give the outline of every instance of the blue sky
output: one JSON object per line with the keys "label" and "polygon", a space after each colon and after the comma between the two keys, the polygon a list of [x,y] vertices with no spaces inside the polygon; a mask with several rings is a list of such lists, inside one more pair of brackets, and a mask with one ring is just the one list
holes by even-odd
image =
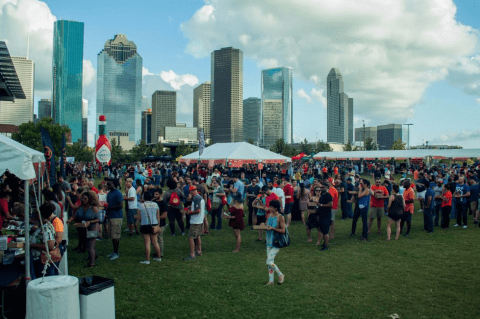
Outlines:
{"label": "blue sky", "polygon": [[134,4],[130,1],[90,0],[68,1],[0,0],[0,38],[5,37],[12,55],[24,55],[25,46],[17,40],[30,35],[30,54],[36,65],[36,100],[50,97],[49,85],[51,81],[48,37],[55,19],[77,20],[85,23],[84,60],[89,61],[84,74],[84,97],[90,101],[90,131],[93,135],[95,100],[95,84],[97,57],[105,42],[117,33],[124,33],[136,44],[150,75],[145,77],[145,95],[150,96],[155,89],[178,89],[179,105],[177,120],[192,126],[193,88],[210,78],[210,51],[232,45],[244,51],[244,98],[260,96],[260,72],[264,67],[291,66],[294,70],[294,136],[296,140],[306,138],[310,141],[326,139],[325,81],[330,67],[337,67],[344,76],[346,93],[354,99],[356,127],[365,120],[368,126],[395,123],[412,123],[410,144],[416,145],[428,140],[431,144],[452,144],[475,148],[480,137],[478,126],[480,99],[479,3],[475,1],[427,0],[368,0],[362,1],[342,0],[336,5],[322,1],[252,0],[190,0],[177,2],[163,1],[142,1]]}

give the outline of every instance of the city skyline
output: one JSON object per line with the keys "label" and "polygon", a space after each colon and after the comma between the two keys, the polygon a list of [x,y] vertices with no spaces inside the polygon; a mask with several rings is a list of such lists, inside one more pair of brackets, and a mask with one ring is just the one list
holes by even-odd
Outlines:
{"label": "city skyline", "polygon": [[[355,99],[355,128],[361,127],[363,119],[368,127],[386,123],[412,123],[410,144],[415,146],[425,141],[440,144],[460,144],[465,147],[475,147],[475,140],[480,134],[475,121],[480,101],[477,66],[480,64],[477,31],[480,27],[478,6],[468,1],[446,1],[440,10],[435,10],[435,3],[431,1],[404,4],[402,0],[389,7],[386,2],[371,2],[356,6],[340,2],[338,8],[319,3],[314,6],[305,1],[285,3],[267,20],[263,14],[246,24],[245,3],[228,1],[224,3],[193,1],[183,5],[152,3],[149,9],[122,10],[120,3],[89,4],[33,1],[0,3],[1,15],[0,32],[9,46],[12,56],[28,56],[36,63],[35,88],[35,110],[40,99],[51,98],[51,67],[53,23],[59,18],[85,22],[84,77],[84,96],[90,103],[89,128],[96,127],[95,113],[96,61],[98,50],[112,34],[125,33],[141,47],[144,61],[143,79],[148,90],[141,93],[150,100],[153,81],[156,89],[178,91],[178,120],[192,125],[192,113],[193,87],[210,79],[210,53],[215,49],[230,46],[242,49],[244,53],[244,98],[261,96],[259,72],[263,69],[288,65],[294,67],[294,140],[326,140],[326,98],[324,74],[332,67],[339,67],[346,83],[345,92]],[[252,5],[260,12],[269,12],[270,0]],[[345,25],[340,33],[329,33],[329,28],[348,20],[350,25]],[[226,20],[226,10],[233,12],[235,23]],[[162,33],[162,41],[151,41],[159,29]],[[148,23],[153,17],[159,23],[152,28]],[[105,5],[109,6],[108,17],[103,9]],[[445,117],[453,109],[463,109]],[[415,51],[409,50],[415,42]],[[288,11],[288,18],[281,17]]]}

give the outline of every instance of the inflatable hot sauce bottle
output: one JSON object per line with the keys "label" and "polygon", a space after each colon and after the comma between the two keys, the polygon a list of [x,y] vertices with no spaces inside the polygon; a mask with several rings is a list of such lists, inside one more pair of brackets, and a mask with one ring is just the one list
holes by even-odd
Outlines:
{"label": "inflatable hot sauce bottle", "polygon": [[96,143],[96,163],[111,165],[111,146],[109,141],[106,135],[106,115],[99,115],[99,137]]}

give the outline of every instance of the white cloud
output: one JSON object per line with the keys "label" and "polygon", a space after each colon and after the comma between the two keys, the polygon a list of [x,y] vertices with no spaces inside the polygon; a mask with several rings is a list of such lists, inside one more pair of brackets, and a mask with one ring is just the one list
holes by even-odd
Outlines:
{"label": "white cloud", "polygon": [[[371,118],[375,124],[387,117],[394,121],[402,121],[413,116],[415,107],[420,102],[427,87],[433,82],[448,78],[453,81],[449,74],[456,72],[461,76],[471,71],[471,66],[478,63],[469,57],[474,55],[479,43],[477,31],[456,21],[456,7],[452,0],[430,0],[414,1],[408,0],[322,1],[300,0],[295,1],[275,0],[254,1],[250,0],[211,0],[180,27],[189,41],[185,50],[196,57],[207,57],[214,50],[228,46],[243,49],[245,57],[255,59],[259,65],[291,66],[299,79],[310,79],[317,84],[317,91],[324,89],[326,76],[332,67],[340,68],[345,84],[345,92],[355,99],[355,114],[365,118]],[[457,81],[459,85],[466,85],[466,90],[477,92],[480,86],[477,73],[470,73],[473,77],[467,81]]]}
{"label": "white cloud", "polygon": [[305,89],[299,89],[297,92],[297,93],[300,98],[304,98],[307,102],[308,103],[312,103],[312,98],[303,90]]}
{"label": "white cloud", "polygon": [[465,130],[458,132],[452,132],[440,135],[440,136],[431,140],[432,143],[454,143],[459,144],[464,142],[467,140],[478,140],[480,137],[480,129],[476,129],[478,130]]}
{"label": "white cloud", "polygon": [[479,104],[480,104],[480,98],[476,98],[478,99],[475,99],[475,102]]}
{"label": "white cloud", "polygon": [[147,68],[143,67],[142,68],[142,76],[151,75],[152,75],[154,74],[150,72]]}
{"label": "white cloud", "polygon": [[91,61],[89,60],[83,60],[83,88],[85,88],[89,86],[95,82],[96,78],[96,71],[93,66]]}
{"label": "white cloud", "polygon": [[324,90],[322,89],[316,90],[318,89],[312,88],[311,93],[312,97],[316,98],[320,103],[321,101],[322,106],[326,108],[327,106],[327,100],[325,96],[324,95]]}
{"label": "white cloud", "polygon": [[160,74],[160,77],[166,82],[170,84],[173,89],[178,90],[184,85],[189,85],[193,87],[194,86],[199,83],[198,82],[198,78],[196,76],[189,74],[179,75],[175,74],[175,72],[171,70],[167,72],[163,70]]}

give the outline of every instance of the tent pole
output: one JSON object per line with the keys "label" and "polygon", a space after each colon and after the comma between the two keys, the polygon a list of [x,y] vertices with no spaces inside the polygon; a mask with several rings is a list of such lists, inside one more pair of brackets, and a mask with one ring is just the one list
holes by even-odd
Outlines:
{"label": "tent pole", "polygon": [[29,222],[30,215],[29,194],[29,185],[28,180],[24,180],[24,187],[25,193],[24,191],[25,217],[25,279],[27,286],[31,279],[30,268],[30,238],[29,229],[30,231]]}

